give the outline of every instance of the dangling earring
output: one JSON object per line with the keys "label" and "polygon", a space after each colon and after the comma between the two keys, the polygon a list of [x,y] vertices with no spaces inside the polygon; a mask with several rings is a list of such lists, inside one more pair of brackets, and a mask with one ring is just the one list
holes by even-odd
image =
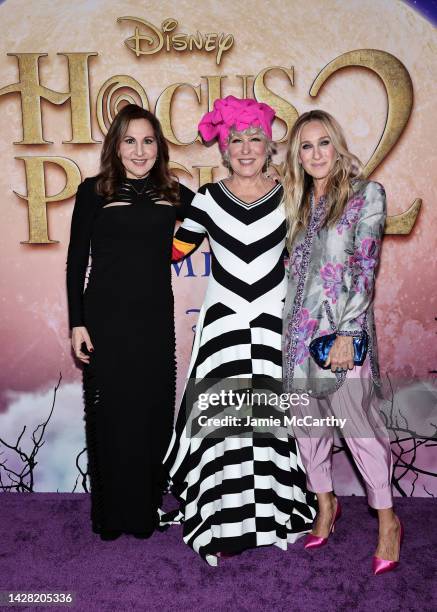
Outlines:
{"label": "dangling earring", "polygon": [[268,156],[264,165],[263,170],[263,171],[265,178],[269,178],[269,168],[270,166],[271,158],[272,157]]}

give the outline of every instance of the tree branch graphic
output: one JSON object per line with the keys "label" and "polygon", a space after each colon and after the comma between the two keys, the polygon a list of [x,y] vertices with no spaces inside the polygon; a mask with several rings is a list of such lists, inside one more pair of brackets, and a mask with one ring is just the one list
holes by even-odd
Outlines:
{"label": "tree branch graphic", "polygon": [[[388,408],[380,411],[390,437],[393,460],[393,469],[392,484],[395,490],[403,497],[411,497],[416,495],[416,482],[421,475],[426,476],[430,479],[437,478],[437,473],[422,468],[417,465],[419,449],[437,447],[437,424],[430,422],[430,427],[434,429],[430,434],[426,435],[415,430],[409,426],[408,420],[402,412],[401,407],[395,407],[393,386],[389,376],[387,376],[390,390],[390,398],[387,402]],[[346,448],[344,444],[334,444],[333,449],[334,454],[345,452]],[[436,497],[433,493],[426,488],[429,483],[421,485],[427,496]],[[410,491],[406,491],[409,484]]]}
{"label": "tree branch graphic", "polygon": [[78,484],[80,478],[81,484],[83,491],[87,493],[89,492],[88,483],[88,475],[87,471],[84,471],[80,464],[80,460],[82,455],[86,454],[87,449],[86,447],[81,451],[80,451],[76,457],[75,463],[79,473],[76,479],[74,487],[72,491],[73,493],[75,492]]}
{"label": "tree branch graphic", "polygon": [[[57,392],[60,386],[62,378],[62,374],[60,372],[58,381],[54,389],[52,405],[49,413],[46,419],[35,428],[31,435],[33,445],[29,453],[24,451],[21,445],[22,440],[27,428],[25,424],[14,445],[10,444],[0,437],[0,444],[13,452],[18,457],[22,464],[22,468],[17,471],[8,466],[7,460],[0,460],[0,491],[34,492],[34,483],[35,469],[38,463],[36,459],[38,452],[45,443],[44,436],[54,410]],[[4,455],[4,451],[0,451],[0,455]],[[5,477],[9,479],[5,483]]]}

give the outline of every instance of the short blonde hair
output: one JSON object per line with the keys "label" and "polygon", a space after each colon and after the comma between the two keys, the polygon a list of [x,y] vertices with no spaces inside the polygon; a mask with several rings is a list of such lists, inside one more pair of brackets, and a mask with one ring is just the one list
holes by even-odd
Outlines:
{"label": "short blonde hair", "polygon": [[[272,157],[276,152],[276,147],[274,142],[267,136],[262,128],[256,127],[250,127],[243,131],[239,131],[232,127],[229,132],[227,143],[228,146],[232,138],[236,135],[246,135],[250,136],[257,135],[261,137],[265,141],[266,145],[266,164],[268,165],[270,162]],[[232,171],[228,150],[227,147],[222,153],[222,159],[223,165],[231,171]]]}

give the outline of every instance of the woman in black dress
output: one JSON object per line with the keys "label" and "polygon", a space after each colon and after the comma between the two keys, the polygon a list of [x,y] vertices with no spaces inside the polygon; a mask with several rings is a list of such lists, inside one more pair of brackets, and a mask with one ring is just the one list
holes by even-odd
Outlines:
{"label": "woman in black dress", "polygon": [[[73,215],[67,265],[67,283],[70,323],[74,353],[85,365],[83,374],[85,405],[85,416],[91,495],[93,529],[103,540],[113,540],[123,533],[131,533],[139,537],[149,537],[157,525],[157,511],[165,481],[162,460],[171,436],[175,397],[175,345],[173,300],[170,263],[175,219],[182,219],[193,194],[170,175],[168,167],[168,148],[157,119],[149,112],[135,105],[127,105],[115,117],[103,144],[100,175],[83,181],[78,190]],[[84,293],[84,283],[91,248],[92,263],[88,283]]]}

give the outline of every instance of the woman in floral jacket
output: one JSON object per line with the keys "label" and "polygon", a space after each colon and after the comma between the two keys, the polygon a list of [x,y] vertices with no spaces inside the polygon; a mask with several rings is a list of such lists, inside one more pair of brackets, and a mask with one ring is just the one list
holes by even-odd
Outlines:
{"label": "woman in floral jacket", "polygon": [[[294,409],[302,425],[294,430],[307,475],[307,488],[317,494],[319,510],[312,533],[307,536],[305,548],[316,548],[325,544],[341,512],[340,505],[333,493],[331,468],[333,432],[326,417],[341,419],[343,435],[366,484],[369,505],[379,512],[379,542],[373,561],[374,574],[379,574],[395,568],[398,564],[403,528],[393,511],[391,490],[392,460],[388,435],[379,413],[376,387],[380,386],[373,308],[374,281],[378,265],[386,214],[385,192],[381,184],[361,179],[361,162],[348,151],[342,129],[334,118],[324,111],[312,111],[302,115],[294,125],[288,145],[284,179],[284,201],[287,219],[290,256],[289,282],[284,313],[284,378],[287,391],[308,393],[310,398],[307,407],[304,402]],[[322,369],[310,355],[309,344],[315,338],[334,333],[336,337],[325,364],[329,369]],[[354,366],[354,338],[362,338],[366,331],[368,338],[368,354],[362,366]]]}

